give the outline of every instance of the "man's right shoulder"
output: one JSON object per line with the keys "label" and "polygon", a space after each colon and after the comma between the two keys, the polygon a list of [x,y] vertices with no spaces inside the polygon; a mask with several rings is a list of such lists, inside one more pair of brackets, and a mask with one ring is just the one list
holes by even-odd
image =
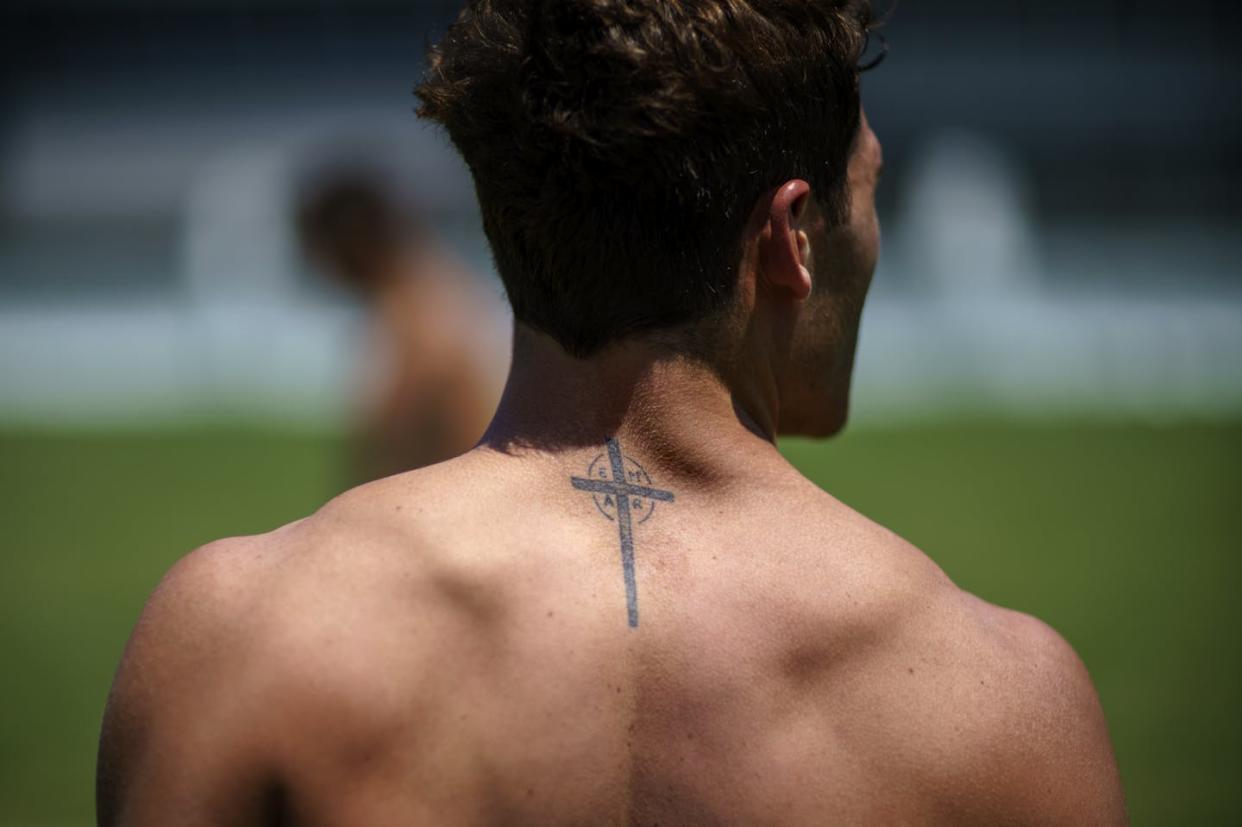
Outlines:
{"label": "man's right shoulder", "polygon": [[845,543],[846,560],[832,577],[845,583],[851,609],[847,615],[863,633],[855,677],[865,690],[850,701],[855,730],[851,740],[863,752],[876,750],[927,773],[922,786],[943,791],[944,821],[953,823],[1124,824],[1126,818],[1119,776],[1102,708],[1088,671],[1070,643],[1052,627],[1033,616],[993,605],[959,588],[929,556],[894,533],[835,501],[825,505]]}
{"label": "man's right shoulder", "polygon": [[1031,615],[998,607],[950,585],[910,615],[899,637],[902,661],[908,663],[903,704],[923,744],[925,766],[935,768],[936,781],[946,793],[945,814],[955,823],[1126,824],[1126,814],[1120,779],[1104,713],[1086,667],[1068,641],[1049,625]]}

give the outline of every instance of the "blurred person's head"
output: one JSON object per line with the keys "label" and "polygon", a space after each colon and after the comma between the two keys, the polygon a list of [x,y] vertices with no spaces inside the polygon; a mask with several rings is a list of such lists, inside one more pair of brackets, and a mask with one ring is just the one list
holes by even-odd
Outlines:
{"label": "blurred person's head", "polygon": [[375,292],[402,275],[398,260],[419,241],[422,231],[419,219],[413,208],[406,204],[379,172],[363,168],[341,167],[318,172],[308,178],[298,195],[296,222],[300,241],[309,258],[317,265],[349,287],[365,293]]}
{"label": "blurred person's head", "polygon": [[473,173],[485,229],[518,323],[548,336],[574,357],[587,358],[634,337],[706,363],[731,382],[769,381],[779,388],[781,432],[832,434],[844,424],[859,315],[879,249],[874,197],[880,149],[861,112],[858,75],[871,15],[866,0],[703,0],[472,0],[430,56],[427,75],[418,89],[421,115],[442,123]]}

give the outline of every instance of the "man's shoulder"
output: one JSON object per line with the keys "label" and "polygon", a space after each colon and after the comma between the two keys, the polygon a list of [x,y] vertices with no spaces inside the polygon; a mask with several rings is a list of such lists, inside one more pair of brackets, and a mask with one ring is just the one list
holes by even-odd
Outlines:
{"label": "man's shoulder", "polygon": [[[443,487],[435,474],[413,472],[360,486],[336,497],[309,516],[263,534],[225,538],[197,548],[173,564],[153,593],[139,623],[136,637],[176,637],[183,633],[225,639],[244,638],[244,646],[230,648],[235,655],[278,646],[291,653],[306,654],[320,647],[322,636],[343,638],[348,630],[362,628],[384,616],[392,622],[394,605],[416,606],[421,588],[442,575],[455,558],[468,556],[469,544],[447,544],[438,532],[453,521],[436,502]],[[262,668],[270,670],[286,664],[264,660]]]}
{"label": "man's shoulder", "polygon": [[[138,629],[158,623],[167,630],[204,624],[225,633],[244,617],[247,635],[279,634],[288,623],[313,625],[329,609],[340,612],[351,602],[364,611],[391,590],[416,589],[421,581],[451,566],[464,567],[481,544],[474,539],[488,528],[484,521],[463,518],[466,513],[487,512],[489,495],[477,469],[467,459],[459,459],[357,486],[331,499],[311,515],[266,533],[220,539],[193,550],[173,565],[153,593]],[[308,601],[314,602],[323,612],[303,611]]]}
{"label": "man's shoulder", "polygon": [[206,544],[181,558],[165,573],[146,603],[125,650],[109,704],[148,721],[169,721],[212,716],[211,707],[218,704],[242,710],[236,699],[255,695],[258,681],[266,681],[290,664],[287,658],[272,659],[270,655],[311,612],[284,612],[288,589],[281,572],[285,571],[300,525],[295,523],[268,534],[223,539]]}
{"label": "man's shoulder", "polygon": [[850,701],[859,729],[856,735],[864,750],[875,749],[910,760],[928,774],[926,785],[945,790],[945,819],[957,823],[1001,823],[1025,807],[1038,823],[1124,823],[1124,802],[1104,715],[1087,669],[1070,643],[1050,625],[1032,615],[993,605],[958,587],[928,555],[896,534],[834,501],[823,504],[849,562],[830,572],[848,597],[844,628],[853,624],[849,680],[844,684],[860,688]]}
{"label": "man's shoulder", "polygon": [[189,714],[209,713],[212,705],[230,708],[229,720],[249,727],[259,716],[271,723],[286,717],[292,725],[327,713],[342,715],[341,704],[372,717],[384,709],[376,703],[376,663],[387,663],[386,683],[391,686],[404,678],[397,666],[416,671],[456,630],[445,618],[454,608],[445,606],[446,583],[468,568],[469,554],[457,546],[451,556],[436,533],[445,521],[431,502],[436,496],[436,475],[410,474],[359,487],[332,500],[310,516],[264,534],[215,540],[189,553],[171,567],[148,600],[125,652],[113,695],[115,703],[163,718],[178,708]]}
{"label": "man's shoulder", "polygon": [[179,682],[184,671],[203,676],[240,658],[245,651],[234,643],[249,638],[262,621],[262,585],[267,572],[276,564],[269,536],[232,538],[209,543],[179,559],[161,579],[144,607],[125,652],[120,678],[124,679],[136,670],[143,673],[140,683],[147,691],[158,692],[164,684]]}
{"label": "man's shoulder", "polygon": [[[148,600],[127,645],[110,692],[103,721],[97,769],[98,815],[101,824],[135,823],[153,820],[143,808],[161,806],[190,806],[194,778],[210,785],[229,785],[266,761],[265,748],[236,724],[239,715],[261,697],[262,670],[244,667],[252,658],[253,629],[261,606],[254,571],[264,563],[262,540],[241,538],[210,544],[183,558],[166,574]],[[258,733],[269,717],[247,714],[250,735]]]}
{"label": "man's shoulder", "polygon": [[907,665],[908,685],[900,690],[903,719],[924,739],[925,767],[933,768],[947,793],[947,813],[958,823],[997,823],[1025,811],[1040,823],[1120,824],[1125,822],[1124,801],[1105,717],[1087,669],[1069,642],[1050,625],[1031,615],[996,606],[952,586],[909,615],[898,634],[900,656]]}
{"label": "man's shoulder", "polygon": [[128,643],[108,701],[99,754],[100,823],[115,823],[139,801],[135,778],[171,800],[160,804],[176,808],[180,796],[201,800],[205,789],[230,789],[241,795],[261,795],[254,786],[277,772],[294,772],[309,759],[327,768],[347,765],[350,756],[386,743],[407,722],[430,672],[424,668],[456,633],[441,605],[425,597],[445,591],[429,584],[439,577],[428,544],[419,541],[418,519],[403,521],[389,493],[395,483],[417,493],[426,487],[423,481],[398,480],[343,495],[310,516],[266,534],[218,540],[196,549],[173,565],[150,596]]}

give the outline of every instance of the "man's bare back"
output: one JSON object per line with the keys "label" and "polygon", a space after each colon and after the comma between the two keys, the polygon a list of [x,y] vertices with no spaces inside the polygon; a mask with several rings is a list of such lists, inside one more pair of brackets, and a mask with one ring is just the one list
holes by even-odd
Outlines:
{"label": "man's bare back", "polygon": [[179,565],[152,599],[123,661],[105,722],[99,773],[102,824],[537,825],[1119,824],[1126,818],[1116,768],[1096,694],[1072,648],[1044,624],[961,593],[925,555],[815,488],[778,455],[777,434],[832,436],[844,427],[861,312],[880,248],[874,201],[883,153],[861,107],[857,77],[870,23],[865,1],[555,0],[470,4],[430,57],[421,113],[444,123],[474,174],[485,224],[516,318],[512,366],[503,398],[481,446],[459,459],[355,489],[308,519],[268,535],[207,546]]}
{"label": "man's bare back", "polygon": [[616,509],[572,483],[607,456],[605,446],[557,453],[476,451],[457,460],[355,489],[307,519],[267,535],[213,543],[181,562],[157,592],[126,656],[109,713],[101,766],[102,822],[210,824],[277,823],[337,825],[768,824],[1105,824],[1125,819],[1102,715],[1083,666],[1056,633],[1030,617],[995,608],[956,589],[927,556],[817,489],[776,456],[754,449],[745,476],[697,488],[624,447],[628,469],[639,465],[673,501],[631,501],[637,626],[630,626]]}

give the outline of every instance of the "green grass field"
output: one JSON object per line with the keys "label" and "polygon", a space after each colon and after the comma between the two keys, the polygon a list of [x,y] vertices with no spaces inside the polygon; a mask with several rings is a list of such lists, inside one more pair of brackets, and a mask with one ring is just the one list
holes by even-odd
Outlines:
{"label": "green grass field", "polygon": [[[997,603],[1035,613],[1054,625],[1075,645],[1094,675],[1111,724],[1135,824],[1242,824],[1242,645],[1238,645],[1242,614],[1242,425],[1155,427],[991,424],[853,431],[835,443],[789,443],[787,453],[807,474],[845,501],[921,546],[963,587]],[[113,668],[145,596],[174,559],[200,543],[224,535],[259,532],[309,512],[338,489],[344,477],[343,443],[334,437],[206,428],[143,434],[74,435],[0,431],[0,515],[4,529],[0,606],[0,825],[92,824],[92,779],[98,723]]]}

